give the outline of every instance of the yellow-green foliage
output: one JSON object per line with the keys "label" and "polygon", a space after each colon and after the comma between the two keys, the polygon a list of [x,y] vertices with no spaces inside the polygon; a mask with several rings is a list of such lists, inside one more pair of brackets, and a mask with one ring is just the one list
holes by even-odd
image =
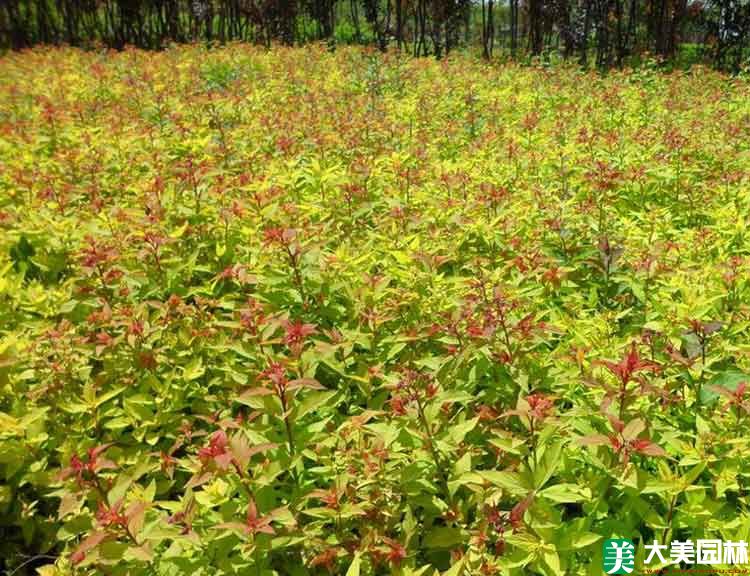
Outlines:
{"label": "yellow-green foliage", "polygon": [[539,68],[488,64],[459,56],[437,62],[353,49],[235,47],[208,50],[194,45],[156,53],[37,49],[0,58],[0,568],[27,570],[46,564],[42,574],[544,574],[601,574],[601,541],[614,536],[634,540],[642,568],[642,542],[693,538],[748,539],[746,451],[750,242],[747,238],[750,101],[747,81],[699,69],[690,73],[614,72],[604,77],[567,67]]}

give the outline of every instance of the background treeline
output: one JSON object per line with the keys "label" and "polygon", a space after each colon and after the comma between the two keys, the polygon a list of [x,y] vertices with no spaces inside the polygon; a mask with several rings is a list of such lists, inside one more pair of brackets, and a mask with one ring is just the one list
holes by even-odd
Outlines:
{"label": "background treeline", "polygon": [[41,0],[0,0],[0,48],[24,48],[38,43],[103,44],[117,48],[130,45],[146,48],[160,48],[171,42],[244,40],[269,44],[274,41],[290,43],[314,40],[396,46],[419,55],[441,56],[460,46],[479,49],[486,57],[501,55],[523,58],[532,56],[574,58],[585,64],[605,68],[634,62],[647,54],[670,61],[683,59],[709,61],[721,69],[741,70],[747,58],[750,39],[750,0]]}

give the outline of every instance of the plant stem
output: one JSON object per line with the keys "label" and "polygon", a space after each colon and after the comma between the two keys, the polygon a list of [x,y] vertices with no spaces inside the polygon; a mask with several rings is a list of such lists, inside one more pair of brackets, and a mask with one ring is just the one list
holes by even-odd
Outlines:
{"label": "plant stem", "polygon": [[418,396],[417,395],[416,403],[417,405],[418,415],[427,437],[428,446],[431,454],[443,489],[444,489],[446,498],[450,501],[451,499],[445,469],[434,442],[434,438],[430,426],[423,409],[422,404]]}
{"label": "plant stem", "polygon": [[672,498],[669,509],[667,519],[667,526],[664,530],[662,534],[661,541],[662,544],[665,544],[668,534],[670,530],[670,526],[673,516],[675,505],[676,507],[677,493]]}
{"label": "plant stem", "polygon": [[291,455],[295,455],[295,447],[292,430],[291,423],[289,418],[288,409],[288,404],[286,398],[286,393],[282,390],[279,394],[279,398],[281,402],[284,422],[287,436],[290,453]]}

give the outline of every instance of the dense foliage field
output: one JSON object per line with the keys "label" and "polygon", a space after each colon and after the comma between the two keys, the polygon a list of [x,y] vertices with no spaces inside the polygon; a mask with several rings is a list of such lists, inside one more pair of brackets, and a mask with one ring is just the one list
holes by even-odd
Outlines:
{"label": "dense foliage field", "polygon": [[418,60],[354,50],[229,48],[186,47],[158,53],[36,49],[0,59],[0,567],[22,573],[61,574],[483,574],[601,574],[602,539],[624,536],[638,543],[691,538],[750,538],[748,439],[750,366],[748,196],[750,116],[749,82],[698,69],[692,74],[614,73],[604,77],[567,68],[497,67],[458,57],[446,61]]}

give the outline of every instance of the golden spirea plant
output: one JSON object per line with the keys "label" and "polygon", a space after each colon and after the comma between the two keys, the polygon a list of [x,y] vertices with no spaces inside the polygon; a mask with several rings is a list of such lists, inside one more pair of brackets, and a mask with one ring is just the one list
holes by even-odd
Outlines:
{"label": "golden spirea plant", "polygon": [[258,574],[536,575],[601,574],[603,539],[665,544],[679,538],[749,538],[747,437],[750,334],[748,328],[750,101],[748,80],[699,69],[692,72],[621,71],[602,76],[569,67],[490,65],[458,54],[439,62],[360,49],[221,47],[187,46],[154,53],[38,48],[0,58],[0,567],[15,574]]}

